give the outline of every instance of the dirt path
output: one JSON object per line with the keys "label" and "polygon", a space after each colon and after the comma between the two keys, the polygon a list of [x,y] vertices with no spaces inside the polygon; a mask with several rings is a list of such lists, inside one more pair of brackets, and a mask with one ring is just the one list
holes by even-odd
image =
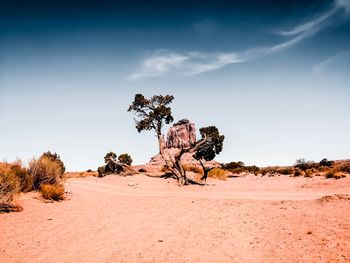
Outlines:
{"label": "dirt path", "polygon": [[[191,186],[180,188],[171,180],[158,179],[140,175],[123,178],[112,176],[101,179],[93,178],[67,180],[66,188],[73,193],[65,201],[58,203],[45,203],[35,198],[37,194],[31,193],[21,196],[21,202],[24,208],[24,212],[0,215],[0,262],[350,262],[350,201],[347,196],[350,192],[350,180],[346,178],[338,181],[334,180],[280,177],[272,178],[235,178],[225,182],[219,181],[209,181],[209,187]],[[319,198],[329,194],[333,197]],[[127,186],[131,182],[137,186]]]}

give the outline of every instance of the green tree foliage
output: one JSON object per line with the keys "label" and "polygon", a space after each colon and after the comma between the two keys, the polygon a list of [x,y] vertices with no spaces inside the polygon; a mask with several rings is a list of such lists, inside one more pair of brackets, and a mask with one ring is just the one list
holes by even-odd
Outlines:
{"label": "green tree foliage", "polygon": [[[174,154],[174,156],[170,156],[164,152],[165,144],[162,132],[162,127],[174,121],[169,104],[173,101],[174,97],[170,95],[163,96],[161,95],[156,95],[148,99],[141,94],[136,94],[134,100],[128,109],[129,112],[133,112],[137,117],[135,120],[137,132],[140,132],[146,130],[154,130],[157,135],[159,146],[159,152],[165,162],[167,168],[178,181],[181,186],[188,183],[185,170],[181,162],[181,158],[184,153],[193,152],[196,156],[197,160],[211,160],[222,151],[224,136],[219,134],[217,128],[213,126],[202,128],[200,131],[202,136],[201,140],[187,147],[181,148],[179,152]],[[204,167],[205,173],[209,172]]]}
{"label": "green tree foliage", "polygon": [[124,154],[119,155],[118,159],[119,161],[120,162],[127,165],[131,165],[133,161],[130,155],[126,153],[122,153]]}
{"label": "green tree foliage", "polygon": [[334,165],[334,161],[329,161],[325,158],[323,159],[319,162],[320,167],[321,166],[330,167]]}
{"label": "green tree foliage", "polygon": [[204,175],[203,175],[202,179],[206,180],[209,172],[212,168],[208,168],[204,166],[203,160],[208,161],[212,160],[221,152],[223,148],[223,144],[225,136],[220,134],[218,129],[214,126],[209,126],[200,129],[201,138],[198,142],[193,157],[199,161],[204,171]]}
{"label": "green tree foliage", "polygon": [[168,124],[174,121],[171,111],[171,109],[168,105],[173,101],[174,97],[170,95],[163,96],[161,95],[156,95],[150,98],[151,99],[147,99],[141,94],[136,94],[134,100],[130,106],[127,111],[135,113],[138,119],[135,119],[136,127],[137,131],[140,132],[146,130],[156,130],[158,137],[161,136],[161,129],[164,124]]}

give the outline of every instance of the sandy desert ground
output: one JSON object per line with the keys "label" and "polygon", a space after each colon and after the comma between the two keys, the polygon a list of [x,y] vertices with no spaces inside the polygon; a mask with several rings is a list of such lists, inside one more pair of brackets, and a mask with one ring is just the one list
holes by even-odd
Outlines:
{"label": "sandy desert ground", "polygon": [[[44,203],[36,193],[21,194],[20,201],[24,208],[23,212],[0,215],[0,262],[350,262],[350,177],[337,180],[320,177],[308,178],[292,178],[287,176],[231,178],[226,181],[209,180],[207,186],[188,186],[180,188],[172,179],[151,178],[144,175],[138,175],[130,177],[108,176],[101,179],[92,177],[84,178],[75,178],[67,180],[66,187],[71,193],[67,194],[67,200],[57,203]],[[136,185],[128,186],[133,181]]]}

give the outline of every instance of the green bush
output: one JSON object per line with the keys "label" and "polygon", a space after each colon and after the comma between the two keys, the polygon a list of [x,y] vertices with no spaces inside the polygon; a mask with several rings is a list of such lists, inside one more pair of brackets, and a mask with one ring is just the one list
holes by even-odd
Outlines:
{"label": "green bush", "polygon": [[127,165],[131,165],[133,161],[130,155],[126,153],[122,153],[124,154],[119,155],[118,160],[122,163]]}

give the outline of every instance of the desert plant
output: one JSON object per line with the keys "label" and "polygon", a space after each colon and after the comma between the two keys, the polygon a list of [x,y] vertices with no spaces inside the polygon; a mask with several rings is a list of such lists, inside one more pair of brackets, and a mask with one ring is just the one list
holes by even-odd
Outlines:
{"label": "desert plant", "polygon": [[144,173],[148,171],[144,168],[140,168],[138,171],[138,172],[143,173]]}
{"label": "desert plant", "polygon": [[208,174],[214,167],[206,167],[203,161],[210,161],[214,159],[216,155],[220,154],[223,148],[223,144],[225,137],[224,135],[220,135],[219,130],[214,126],[209,126],[200,129],[201,139],[198,143],[198,145],[200,144],[195,151],[195,154],[192,156],[197,160],[198,160],[203,169],[204,173],[201,180],[207,180]]}
{"label": "desert plant", "polygon": [[29,190],[36,190],[40,189],[41,185],[46,184],[57,184],[61,182],[63,177],[63,172],[61,164],[49,157],[42,156],[38,159],[32,159],[29,164],[29,181],[32,187],[33,188]]}
{"label": "desert plant", "polygon": [[208,172],[208,177],[217,179],[222,180],[226,180],[228,176],[228,172],[226,170],[219,168],[214,168]]}
{"label": "desert plant", "polygon": [[334,178],[336,173],[335,169],[332,169],[330,170],[325,173],[325,177],[328,178]]}
{"label": "desert plant", "polygon": [[295,169],[293,173],[293,176],[297,177],[302,175],[302,171],[298,169]]}
{"label": "desert plant", "polygon": [[319,166],[330,167],[332,167],[334,165],[334,161],[329,161],[325,158],[323,159],[319,162]]}
{"label": "desert plant", "polygon": [[0,209],[1,211],[1,207],[8,205],[12,202],[15,196],[20,190],[20,182],[19,178],[16,174],[16,172],[13,168],[12,164],[6,163],[1,163],[0,166]]}
{"label": "desert plant", "polygon": [[[159,153],[173,177],[177,179],[180,186],[188,184],[188,180],[186,176],[186,172],[181,161],[181,158],[184,154],[189,152],[194,153],[198,150],[200,146],[206,144],[206,148],[202,148],[202,153],[206,151],[211,151],[210,148],[214,148],[214,138],[206,137],[197,142],[190,142],[191,146],[181,148],[179,152],[175,153],[171,156],[165,154],[165,145],[164,136],[162,133],[162,129],[165,124],[169,124],[174,121],[169,104],[173,101],[174,97],[170,95],[162,96],[163,95],[154,96],[149,99],[145,98],[142,94],[136,94],[134,100],[128,109],[129,112],[133,112],[137,117],[135,120],[137,132],[154,130],[158,139]],[[207,133],[208,131],[212,135],[210,126],[202,129]],[[207,154],[199,154],[202,155],[199,159],[203,159]],[[190,122],[185,119],[179,122]],[[215,153],[219,148],[215,146]],[[210,139],[212,143],[209,143]]]}
{"label": "desert plant", "polygon": [[303,171],[304,171],[308,169],[314,168],[318,168],[319,164],[312,161],[307,161],[303,158],[299,158],[301,159],[297,159],[294,165],[294,167],[299,169]]}
{"label": "desert plant", "polygon": [[226,170],[240,168],[245,166],[245,164],[243,162],[239,161],[237,162],[233,162],[227,163],[222,165],[224,169],[228,169]]}
{"label": "desert plant", "polygon": [[303,176],[310,178],[312,178],[314,173],[317,171],[313,168],[310,169],[306,169],[305,171],[305,175]]}
{"label": "desert plant", "polygon": [[198,167],[199,166],[184,164],[183,166],[185,171],[193,172],[198,174],[202,174],[203,172],[202,168]]}
{"label": "desert plant", "polygon": [[61,156],[56,153],[52,153],[49,151],[44,153],[41,156],[41,158],[46,158],[52,161],[57,163],[61,169],[62,170],[62,174],[64,173],[66,169],[63,162],[60,158],[60,157]]}
{"label": "desert plant", "polygon": [[40,192],[43,198],[46,199],[57,201],[65,199],[64,198],[64,189],[63,185],[59,184],[42,184],[40,188]]}
{"label": "desert plant", "polygon": [[346,163],[346,164],[339,165],[338,168],[339,171],[344,172],[350,174],[350,163]]}
{"label": "desert plant", "polygon": [[122,163],[127,165],[131,165],[133,161],[130,155],[126,153],[122,153],[124,154],[119,155],[118,160]]}
{"label": "desert plant", "polygon": [[277,170],[277,172],[283,175],[288,175],[293,174],[294,171],[292,167],[279,167]]}

